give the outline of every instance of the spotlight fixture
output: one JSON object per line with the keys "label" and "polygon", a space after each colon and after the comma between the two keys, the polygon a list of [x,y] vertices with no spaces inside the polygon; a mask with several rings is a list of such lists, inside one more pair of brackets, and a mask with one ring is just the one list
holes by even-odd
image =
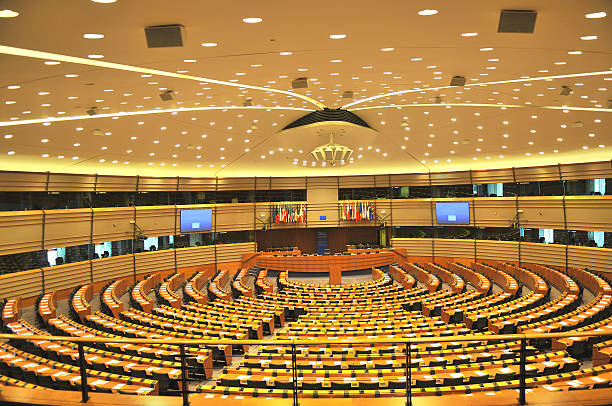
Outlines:
{"label": "spotlight fixture", "polygon": [[572,93],[572,89],[568,86],[561,86],[560,95],[566,96]]}
{"label": "spotlight fixture", "polygon": [[159,95],[163,102],[164,101],[170,101],[174,99],[174,92],[171,90],[167,90]]}
{"label": "spotlight fixture", "polygon": [[320,146],[314,149],[311,153],[313,157],[317,162],[326,163],[334,167],[338,161],[348,161],[353,154],[353,150],[346,146],[341,145],[334,143],[333,138],[333,133],[330,133],[330,142],[326,144]]}
{"label": "spotlight fixture", "polygon": [[440,96],[436,96],[434,100],[434,103],[437,104],[441,104],[442,102],[442,100]]}
{"label": "spotlight fixture", "polygon": [[88,115],[93,116],[97,114],[98,114],[98,108],[94,106],[92,107],[86,111]]}
{"label": "spotlight fixture", "polygon": [[243,107],[251,107],[252,105],[252,99],[248,99],[246,100],[242,103]]}

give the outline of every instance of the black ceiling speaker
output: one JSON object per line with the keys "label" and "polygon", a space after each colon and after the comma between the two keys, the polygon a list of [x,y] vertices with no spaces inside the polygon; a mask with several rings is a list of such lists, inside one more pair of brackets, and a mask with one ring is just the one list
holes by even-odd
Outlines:
{"label": "black ceiling speaker", "polygon": [[462,76],[453,76],[450,83],[450,86],[465,86],[466,82],[466,78]]}
{"label": "black ceiling speaker", "polygon": [[147,46],[150,48],[171,47],[183,47],[183,33],[184,27],[179,24],[172,24],[170,25],[162,25],[145,27],[145,34],[147,42]]}
{"label": "black ceiling speaker", "polygon": [[174,99],[172,90],[168,90],[160,94],[160,99],[161,97],[162,101],[170,101]]}
{"label": "black ceiling speaker", "polygon": [[305,77],[299,77],[301,78],[296,78],[296,79],[292,81],[292,88],[294,89],[303,88],[307,88],[308,86],[308,79]]}
{"label": "black ceiling speaker", "polygon": [[537,12],[532,10],[501,10],[498,28],[498,32],[503,33],[533,33],[537,16]]}

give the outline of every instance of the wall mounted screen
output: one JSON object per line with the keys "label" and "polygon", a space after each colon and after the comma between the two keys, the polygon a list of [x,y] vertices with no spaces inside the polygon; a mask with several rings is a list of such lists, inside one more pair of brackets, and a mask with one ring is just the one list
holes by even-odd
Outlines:
{"label": "wall mounted screen", "polygon": [[437,224],[470,224],[469,202],[436,202],[436,218]]}
{"label": "wall mounted screen", "polygon": [[180,229],[181,233],[208,231],[212,230],[212,209],[182,209],[180,212]]}

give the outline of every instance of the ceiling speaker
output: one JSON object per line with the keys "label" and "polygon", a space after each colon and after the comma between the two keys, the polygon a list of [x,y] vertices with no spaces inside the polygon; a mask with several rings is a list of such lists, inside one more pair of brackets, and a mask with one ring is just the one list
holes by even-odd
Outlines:
{"label": "ceiling speaker", "polygon": [[171,89],[160,94],[160,99],[161,97],[162,101],[170,101],[174,99],[173,92]]}
{"label": "ceiling speaker", "polygon": [[562,86],[560,91],[560,95],[566,96],[570,94],[572,91],[572,89],[568,86]]}
{"label": "ceiling speaker", "polygon": [[92,107],[86,111],[88,115],[92,116],[97,114],[97,112],[98,114],[97,107],[93,106],[95,107]]}
{"label": "ceiling speaker", "polygon": [[145,34],[147,42],[147,46],[150,48],[171,47],[183,47],[183,36],[184,26],[177,24],[172,24],[170,25],[162,25],[145,27]]}
{"label": "ceiling speaker", "polygon": [[299,77],[301,78],[296,78],[296,79],[292,81],[292,88],[294,89],[303,88],[307,88],[308,86],[308,79],[305,77]]}
{"label": "ceiling speaker", "polygon": [[503,33],[533,33],[537,16],[537,12],[532,10],[501,10],[498,28],[498,32]]}
{"label": "ceiling speaker", "polygon": [[465,86],[466,80],[466,78],[462,76],[453,76],[450,83],[450,86]]}
{"label": "ceiling speaker", "polygon": [[251,107],[252,105],[252,99],[248,99],[243,102],[243,107]]}

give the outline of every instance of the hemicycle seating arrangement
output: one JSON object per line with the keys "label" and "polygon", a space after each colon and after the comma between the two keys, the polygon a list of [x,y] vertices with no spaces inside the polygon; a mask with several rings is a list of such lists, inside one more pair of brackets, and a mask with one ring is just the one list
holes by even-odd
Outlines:
{"label": "hemicycle seating arrangement", "polygon": [[[592,332],[612,331],[612,288],[604,276],[587,270],[491,261],[404,262],[371,269],[371,281],[339,285],[318,285],[292,278],[288,271],[276,271],[254,266],[230,270],[177,272],[147,275],[138,281],[127,278],[109,282],[99,288],[99,311],[93,284],[78,286],[68,298],[68,315],[58,310],[60,297],[56,291],[41,295],[35,303],[36,326],[23,318],[20,298],[7,301],[1,310],[4,331],[22,336],[66,335],[66,341],[15,339],[0,345],[0,384],[36,388],[80,390],[79,349],[70,337],[98,337],[119,340],[115,342],[84,344],[83,351],[90,391],[145,395],[177,395],[184,386],[179,346],[172,344],[136,344],[119,342],[124,338],[155,339],[205,339],[207,343],[185,347],[187,371],[185,378],[198,381],[197,392],[213,395],[289,397],[295,387],[301,397],[402,397],[409,382],[415,395],[472,394],[519,388],[521,340],[500,341],[488,338],[497,333]],[[579,336],[545,340],[530,339],[524,351],[526,384],[534,391],[555,391],[610,387],[612,378],[612,338]],[[245,343],[221,344],[219,340],[269,340],[280,343],[254,346]],[[592,367],[581,369],[587,358],[592,358]],[[406,340],[423,339],[430,341],[407,344]],[[290,347],[279,340],[299,341]],[[214,368],[222,369],[213,381]],[[407,382],[407,367],[412,381]]]}

